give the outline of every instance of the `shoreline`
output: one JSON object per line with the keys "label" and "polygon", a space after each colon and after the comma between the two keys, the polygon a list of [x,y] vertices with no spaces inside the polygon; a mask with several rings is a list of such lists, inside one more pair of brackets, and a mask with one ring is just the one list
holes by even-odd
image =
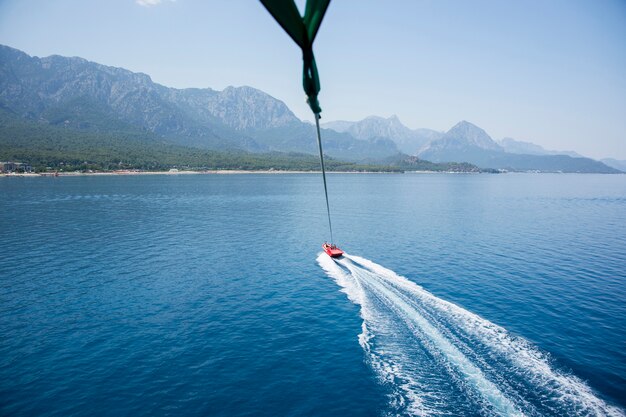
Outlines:
{"label": "shoreline", "polygon": [[[291,174],[310,174],[319,175],[322,171],[282,170],[210,170],[194,171],[190,170],[172,171],[138,171],[124,170],[122,171],[82,172],[60,172],[56,173],[52,172],[38,173],[0,173],[0,178],[5,178],[17,177],[24,178],[47,177],[71,177],[94,176],[130,176],[153,175],[243,175],[274,174],[278,175]],[[433,171],[326,171],[327,174],[481,174],[481,172]]]}
{"label": "shoreline", "polygon": [[[60,172],[56,173],[52,172],[38,173],[1,173],[0,177],[25,177],[29,178],[42,177],[68,177],[91,176],[130,176],[153,175],[234,175],[257,174],[321,174],[321,171],[282,170],[204,170],[200,171],[184,170],[179,171],[114,171],[92,172]],[[327,174],[398,174],[404,172],[384,171],[326,171]]]}
{"label": "shoreline", "polygon": [[[262,175],[267,175],[306,174],[319,175],[322,171],[280,170],[205,170],[201,171],[184,170],[180,171],[117,171],[95,172],[63,172],[55,173],[51,172],[39,173],[0,173],[0,178],[30,178],[49,177],[53,178],[60,177],[108,176],[133,176],[156,175]],[[480,174],[495,174],[488,172],[481,172],[469,171],[465,172],[453,171],[432,171],[413,170],[409,171],[326,171],[327,174],[413,174],[421,175],[446,174],[469,174],[473,175]],[[516,173],[529,174],[601,174],[599,173],[574,173],[552,172],[520,171],[513,171],[509,172],[499,172],[498,174]],[[602,173],[602,175],[617,175],[615,174],[606,174]],[[619,174],[626,175],[626,173],[616,173]]]}

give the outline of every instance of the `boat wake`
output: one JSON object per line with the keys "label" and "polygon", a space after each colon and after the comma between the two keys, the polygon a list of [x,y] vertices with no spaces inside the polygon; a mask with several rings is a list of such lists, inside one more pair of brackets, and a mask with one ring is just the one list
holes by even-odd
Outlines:
{"label": "boat wake", "polygon": [[454,304],[436,297],[414,283],[377,264],[360,257],[345,254],[343,258],[334,260],[322,252],[317,259],[320,265],[342,288],[352,302],[359,305],[363,323],[359,341],[366,354],[367,360],[379,379],[389,390],[389,415],[455,415],[552,416],[625,416],[621,410],[606,403],[595,395],[583,381],[552,366],[549,356],[524,339],[510,334],[504,329]]}

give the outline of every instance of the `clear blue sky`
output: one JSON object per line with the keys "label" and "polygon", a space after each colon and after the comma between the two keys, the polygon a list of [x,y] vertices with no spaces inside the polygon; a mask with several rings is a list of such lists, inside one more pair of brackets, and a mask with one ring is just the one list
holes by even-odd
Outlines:
{"label": "clear blue sky", "polygon": [[[563,0],[485,1],[409,0],[403,1],[335,0],[330,6],[314,47],[323,86],[320,98],[324,120],[357,120],[370,115],[398,115],[407,126],[446,130],[462,119],[476,123],[496,139],[507,136],[540,144],[548,149],[574,150],[588,156],[626,158],[626,2],[622,0]],[[54,0],[0,0],[0,42],[37,56],[58,55],[74,56],[149,74],[154,81],[170,87],[209,87],[220,90],[229,85],[256,87],[284,101],[301,119],[312,120],[301,87],[301,57],[298,49],[256,0],[142,0]]]}

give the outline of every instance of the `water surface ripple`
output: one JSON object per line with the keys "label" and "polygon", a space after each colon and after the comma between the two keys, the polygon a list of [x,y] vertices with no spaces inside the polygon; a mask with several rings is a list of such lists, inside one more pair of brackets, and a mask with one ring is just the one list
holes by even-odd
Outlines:
{"label": "water surface ripple", "polygon": [[[363,306],[351,303],[316,261],[323,241],[327,239],[323,188],[318,175],[227,175],[28,178],[0,178],[0,229],[3,240],[0,260],[0,416],[35,416],[205,415],[218,416],[337,415],[371,416],[404,414],[467,415],[621,415],[626,401],[626,175],[368,175],[330,174],[329,189],[336,239],[351,254],[353,264],[333,264],[346,276],[358,278],[372,317],[364,329]],[[546,364],[543,373],[528,364]]]}

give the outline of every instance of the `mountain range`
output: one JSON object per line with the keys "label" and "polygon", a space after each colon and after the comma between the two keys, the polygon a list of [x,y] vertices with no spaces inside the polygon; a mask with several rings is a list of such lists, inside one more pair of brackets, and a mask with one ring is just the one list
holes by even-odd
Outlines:
{"label": "mountain range", "polygon": [[434,140],[438,139],[444,134],[434,130],[424,128],[413,130],[402,124],[397,116],[394,115],[389,118],[384,118],[377,116],[370,116],[358,122],[338,121],[323,123],[323,127],[334,130],[338,132],[345,132],[360,140],[371,141],[389,139],[393,141],[400,151],[408,155],[416,155],[422,147]]}
{"label": "mountain range", "polygon": [[612,158],[605,158],[601,160],[601,162],[608,166],[626,173],[626,160],[619,160]]}
{"label": "mountain range", "polygon": [[349,133],[356,138],[365,140],[374,138],[379,139],[392,139],[403,153],[436,163],[447,162],[467,162],[483,168],[492,168],[513,171],[572,172],[581,172],[614,173],[621,170],[618,165],[608,166],[602,162],[587,158],[570,151],[561,152],[545,150],[541,146],[504,137],[500,142],[494,141],[483,129],[467,121],[461,121],[445,133],[429,129],[411,129],[402,124],[396,115],[387,118],[372,116],[356,122],[341,121],[324,123],[325,127],[341,132]]}
{"label": "mountain range", "polygon": [[482,129],[466,121],[461,121],[440,138],[431,142],[418,153],[418,157],[435,162],[441,162],[462,160],[476,165],[480,167],[488,167],[505,170],[520,171],[573,172],[589,173],[593,172],[602,173],[613,173],[618,170],[607,166],[601,162],[588,158],[565,155],[508,153],[504,147],[497,143]]}
{"label": "mountain range", "polygon": [[[146,145],[162,143],[207,150],[233,150],[257,153],[282,152],[317,153],[314,125],[301,120],[281,101],[253,87],[228,87],[221,91],[205,88],[174,89],[154,83],[148,75],[90,62],[81,58],[54,56],[39,58],[0,44],[0,110],[4,119],[77,131],[113,134],[130,131],[136,141],[143,141]],[[619,172],[605,164],[573,154],[555,154],[533,144],[506,139],[497,144],[483,129],[463,120],[446,132],[424,129],[411,129],[402,124],[397,116],[386,118],[372,116],[358,122],[337,121],[322,124],[322,134],[325,153],[333,157],[350,161],[381,161],[411,155],[434,162],[467,162],[486,168],[574,172]]]}
{"label": "mountain range", "polygon": [[585,157],[573,151],[563,151],[545,150],[542,146],[529,142],[515,140],[515,139],[506,137],[498,141],[498,144],[502,147],[505,152],[517,154],[540,155],[566,155],[575,158]]}
{"label": "mountain range", "polygon": [[[18,50],[0,45],[0,109],[15,117],[49,125],[94,131],[133,130],[146,132],[146,141],[163,140],[179,145],[218,150],[235,149],[252,152],[270,152],[274,151],[316,153],[315,126],[298,119],[284,103],[259,90],[249,87],[229,87],[221,91],[206,88],[173,89],[154,83],[148,75],[86,61],[82,58],[54,56],[42,58],[32,57]],[[360,141],[348,134],[328,130],[323,132],[325,151],[330,155],[345,159],[354,160],[397,154],[399,150],[391,140]]]}

